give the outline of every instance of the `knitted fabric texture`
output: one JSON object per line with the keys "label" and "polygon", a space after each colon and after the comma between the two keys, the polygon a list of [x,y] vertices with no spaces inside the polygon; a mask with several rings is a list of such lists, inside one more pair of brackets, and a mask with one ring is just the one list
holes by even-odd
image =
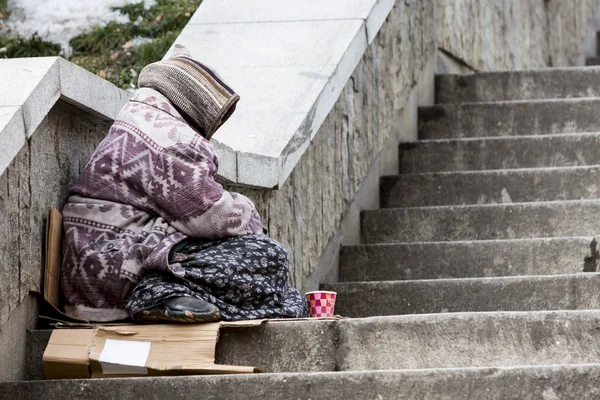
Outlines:
{"label": "knitted fabric texture", "polygon": [[262,235],[262,224],[253,203],[243,195],[225,191],[216,180],[218,161],[214,147],[208,141],[193,130],[165,96],[151,88],[142,88],[121,110],[107,135],[91,156],[78,180],[71,191],[71,195],[63,211],[64,237],[63,243],[62,284],[66,312],[75,317],[95,321],[112,321],[126,318],[125,305],[140,277],[153,272],[185,278],[186,271],[179,264],[171,262],[169,255],[172,248],[187,238],[215,240],[252,234]]}
{"label": "knitted fabric texture", "polygon": [[137,82],[140,88],[151,88],[163,94],[178,110],[190,125],[206,138],[210,139],[217,129],[230,117],[234,110],[239,97],[223,80],[216,72],[209,67],[193,59],[188,50],[184,46],[177,44],[171,57],[167,60],[150,64],[141,71]]}

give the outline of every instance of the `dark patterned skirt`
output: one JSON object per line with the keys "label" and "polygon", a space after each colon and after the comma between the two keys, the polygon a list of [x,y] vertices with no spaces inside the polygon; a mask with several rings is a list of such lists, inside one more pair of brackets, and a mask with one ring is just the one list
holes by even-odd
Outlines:
{"label": "dark patterned skirt", "polygon": [[220,309],[221,319],[229,321],[266,318],[308,317],[307,301],[295,288],[288,286],[289,260],[287,251],[281,244],[265,236],[250,235],[209,242],[205,241],[190,240],[181,246],[172,256],[173,262],[179,262],[186,274],[182,279],[168,274],[151,274],[141,278],[127,304],[126,309],[130,315],[161,304],[171,298],[185,296],[195,297],[215,305]]}

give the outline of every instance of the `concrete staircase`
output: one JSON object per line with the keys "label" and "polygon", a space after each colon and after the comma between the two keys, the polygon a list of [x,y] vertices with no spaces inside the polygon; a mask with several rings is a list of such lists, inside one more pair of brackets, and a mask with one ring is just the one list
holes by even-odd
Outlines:
{"label": "concrete staircase", "polygon": [[[71,381],[37,381],[0,384],[0,398],[14,399],[187,398],[220,399],[236,398],[345,399],[595,399],[600,398],[600,279],[596,235],[600,228],[600,113],[600,68],[578,68],[437,77],[436,86],[437,105],[420,110],[420,142],[402,145],[399,175],[381,178],[381,209],[362,213],[363,245],[342,248],[339,283],[326,288],[338,291],[338,313],[353,318],[336,321],[274,322],[258,328],[225,330],[217,348],[217,362],[259,366],[268,374],[246,376],[181,377]],[[49,332],[33,332],[38,348],[31,357],[38,360]]]}

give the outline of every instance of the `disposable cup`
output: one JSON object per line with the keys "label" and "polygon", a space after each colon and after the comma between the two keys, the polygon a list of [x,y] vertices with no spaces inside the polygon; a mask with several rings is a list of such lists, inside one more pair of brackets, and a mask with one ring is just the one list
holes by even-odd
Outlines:
{"label": "disposable cup", "polygon": [[334,316],[334,312],[335,304],[337,293],[332,291],[312,291],[305,294],[308,304],[309,309],[310,317],[314,318],[325,317],[330,317]]}

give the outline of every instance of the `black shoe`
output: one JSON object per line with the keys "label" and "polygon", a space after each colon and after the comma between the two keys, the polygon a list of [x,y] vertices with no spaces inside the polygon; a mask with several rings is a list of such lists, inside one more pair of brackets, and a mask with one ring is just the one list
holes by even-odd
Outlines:
{"label": "black shoe", "polygon": [[212,322],[220,320],[220,311],[216,306],[203,300],[191,297],[176,297],[168,300],[164,303],[145,310],[140,311],[133,315],[133,319],[140,322],[151,323],[163,322],[174,323],[191,323]]}

